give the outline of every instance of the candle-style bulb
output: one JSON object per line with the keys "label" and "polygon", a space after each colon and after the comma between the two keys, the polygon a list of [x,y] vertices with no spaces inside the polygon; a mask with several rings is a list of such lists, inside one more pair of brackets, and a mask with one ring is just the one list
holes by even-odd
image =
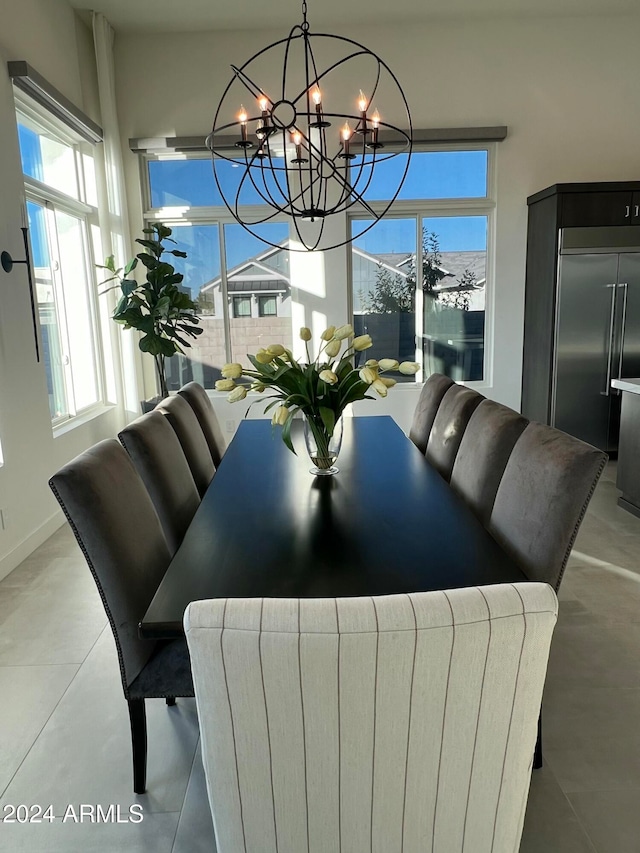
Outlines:
{"label": "candle-style bulb", "polygon": [[316,107],[320,105],[322,100],[321,95],[320,89],[316,87],[312,94],[312,98],[314,103]]}
{"label": "candle-style bulb", "polygon": [[362,90],[360,90],[359,97],[358,105],[359,105],[360,112],[365,112],[367,108],[368,103],[367,99]]}
{"label": "candle-style bulb", "polygon": [[238,116],[238,120],[239,120],[241,124],[246,124],[247,120],[248,117],[245,109],[243,105],[241,105],[240,110],[240,112]]}
{"label": "candle-style bulb", "polygon": [[301,133],[298,131],[293,131],[292,133],[292,137],[293,141],[296,146],[300,146],[302,138]]}
{"label": "candle-style bulb", "polygon": [[371,118],[373,125],[374,129],[378,129],[381,118],[378,109],[376,109],[373,114]]}
{"label": "candle-style bulb", "polygon": [[346,121],[341,130],[341,134],[344,141],[348,141],[352,135],[352,131],[348,121]]}
{"label": "candle-style bulb", "polygon": [[263,96],[258,101],[260,108],[263,113],[267,111],[268,107],[268,100],[267,98]]}

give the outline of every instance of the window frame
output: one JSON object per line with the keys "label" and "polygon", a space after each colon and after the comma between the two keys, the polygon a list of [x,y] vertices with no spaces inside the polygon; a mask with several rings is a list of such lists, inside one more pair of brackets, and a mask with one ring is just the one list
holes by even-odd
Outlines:
{"label": "window frame", "polygon": [[[52,281],[63,354],[70,349],[68,333],[69,320],[66,310],[67,297],[65,293],[57,240],[56,211],[78,219],[81,223],[85,277],[92,349],[94,375],[97,400],[81,408],[75,405],[76,393],[73,380],[71,359],[62,365],[66,413],[50,419],[55,435],[59,429],[64,432],[76,422],[82,422],[90,415],[104,409],[106,381],[95,261],[91,229],[99,228],[98,208],[86,202],[87,192],[87,179],[84,166],[84,157],[89,151],[94,158],[98,156],[98,147],[88,142],[21,92],[14,91],[16,126],[25,122],[41,129],[72,150],[78,193],[78,199],[52,186],[22,172],[25,202],[31,202],[44,208],[47,223],[46,227],[49,254],[52,265]],[[52,234],[56,235],[56,246],[52,245]],[[38,332],[42,334],[40,322]]]}
{"label": "window frame", "polygon": [[[257,304],[258,318],[279,317],[277,309],[278,305],[278,294],[275,292],[269,292],[265,293],[257,293]],[[270,313],[264,313],[262,305],[263,305],[263,301],[269,299],[273,299],[275,308],[274,312]]]}
{"label": "window frame", "polygon": [[[422,267],[422,219],[437,216],[487,216],[487,231],[483,379],[463,381],[471,387],[486,387],[491,385],[493,380],[495,261],[495,224],[497,204],[496,164],[499,138],[494,141],[428,142],[414,142],[413,153],[453,151],[487,151],[487,168],[486,197],[396,200],[386,214],[386,218],[416,218],[417,269]],[[139,150],[138,160],[145,223],[161,221],[171,227],[181,224],[214,225],[218,227],[221,267],[220,271],[226,353],[228,362],[232,359],[231,346],[230,320],[234,318],[228,290],[224,225],[238,225],[237,221],[225,206],[192,207],[188,205],[152,208],[148,162],[159,160],[210,160],[210,155],[205,150]],[[348,315],[353,322],[353,275],[352,252],[346,252],[345,282],[347,290],[345,297]],[[353,220],[370,219],[371,215],[362,205],[356,205],[342,215],[346,235],[350,234]],[[422,336],[423,296],[419,288],[416,294],[416,316],[420,318],[419,334]],[[265,206],[247,205],[242,208],[251,217],[259,215]],[[377,213],[383,212],[389,200],[366,202]],[[288,223],[288,217],[284,215],[273,216],[270,222]],[[398,383],[398,388],[415,388],[423,383]],[[416,361],[423,365],[422,350],[416,350]],[[296,239],[290,230],[290,238]]]}
{"label": "window frame", "polygon": [[[464,143],[451,143],[413,144],[413,154],[448,151],[487,151],[487,170],[486,197],[481,197],[396,200],[386,215],[386,219],[416,219],[416,269],[422,269],[422,221],[426,218],[436,218],[470,216],[487,216],[487,239],[485,277],[485,312],[483,378],[479,380],[464,380],[465,387],[482,388],[492,385],[493,369],[494,296],[495,288],[495,221],[497,206],[496,164],[497,142]],[[423,322],[423,294],[421,288],[416,288],[416,336],[420,341],[424,333]],[[351,234],[352,222],[371,219],[371,214],[361,205],[356,205],[347,213],[347,233]],[[350,250],[347,261],[348,299],[348,313],[353,319],[353,254]],[[376,213],[383,212],[389,201],[367,201],[368,206]],[[419,376],[423,369],[422,347],[416,347],[415,361],[420,364]],[[423,382],[399,383],[397,387],[415,387]]]}

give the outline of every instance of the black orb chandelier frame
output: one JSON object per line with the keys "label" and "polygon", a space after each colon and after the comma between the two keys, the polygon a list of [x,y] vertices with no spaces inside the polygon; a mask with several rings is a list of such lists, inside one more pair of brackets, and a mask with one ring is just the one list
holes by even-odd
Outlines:
{"label": "black orb chandelier frame", "polygon": [[[207,143],[212,155],[215,182],[226,207],[240,225],[264,243],[279,247],[253,229],[285,213],[291,217],[302,248],[289,247],[291,251],[310,251],[344,246],[370,229],[385,215],[398,196],[408,172],[412,148],[412,127],[409,106],[398,80],[386,63],[371,50],[350,38],[322,33],[311,34],[307,20],[307,3],[302,1],[302,23],[294,26],[287,37],[271,44],[256,53],[240,67],[231,66],[234,73],[221,98]],[[372,86],[366,95],[361,89],[357,113],[326,112],[322,102],[321,85],[331,73],[360,56],[372,60],[375,70]],[[401,153],[407,153],[405,166],[394,193],[382,211],[369,205],[365,198],[377,164]],[[374,220],[356,235],[330,245],[321,245],[327,216],[345,211],[357,204]],[[276,48],[284,50],[282,85],[277,97],[273,98],[252,78],[250,65]],[[398,99],[406,110],[407,130],[381,120],[377,108],[372,115],[371,110],[383,73],[395,85]],[[297,42],[302,42],[305,87],[291,95],[286,88],[292,48]],[[259,107],[252,113],[242,107],[236,121],[219,125],[220,117],[232,111],[231,91],[238,88],[239,83],[250,102]],[[330,44],[331,48],[340,47],[348,53],[320,73],[317,68],[312,45]],[[243,189],[252,189],[270,210],[249,221],[249,215],[239,202]],[[217,165],[221,160],[245,167],[232,196]],[[340,135],[327,129],[343,121]],[[231,135],[236,152],[230,152],[228,139]]]}

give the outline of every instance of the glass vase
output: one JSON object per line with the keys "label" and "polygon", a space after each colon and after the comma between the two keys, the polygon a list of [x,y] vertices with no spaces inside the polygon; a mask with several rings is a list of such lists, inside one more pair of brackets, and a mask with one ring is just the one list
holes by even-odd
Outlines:
{"label": "glass vase", "polygon": [[331,433],[329,433],[320,415],[304,413],[304,434],[307,451],[314,467],[310,468],[310,473],[319,476],[333,475],[339,472],[339,468],[335,464],[341,446],[343,431],[343,424],[342,417],[338,418]]}

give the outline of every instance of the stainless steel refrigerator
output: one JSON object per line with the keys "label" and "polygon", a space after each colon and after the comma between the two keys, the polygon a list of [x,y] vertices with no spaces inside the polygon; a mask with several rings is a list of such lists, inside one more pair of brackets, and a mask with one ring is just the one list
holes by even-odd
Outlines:
{"label": "stainless steel refrigerator", "polygon": [[620,412],[620,395],[611,385],[611,379],[618,378],[640,377],[640,246],[616,246],[620,229],[572,228],[561,232],[555,332],[555,361],[553,373],[551,416],[552,425],[608,452],[617,451]]}

